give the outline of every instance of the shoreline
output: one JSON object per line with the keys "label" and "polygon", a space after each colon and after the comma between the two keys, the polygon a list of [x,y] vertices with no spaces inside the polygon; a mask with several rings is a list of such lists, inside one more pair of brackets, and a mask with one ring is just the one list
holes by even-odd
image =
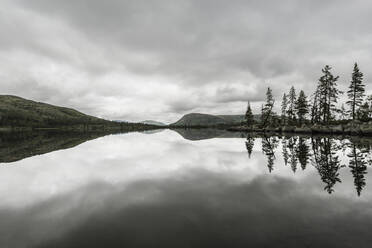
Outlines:
{"label": "shoreline", "polygon": [[345,125],[331,125],[327,126],[319,125],[314,125],[310,126],[304,125],[300,127],[293,126],[273,127],[260,128],[256,126],[251,127],[245,126],[231,127],[226,130],[230,131],[249,132],[274,133],[282,133],[305,134],[313,134],[336,135],[359,136],[372,136],[372,123],[357,124],[349,123]]}

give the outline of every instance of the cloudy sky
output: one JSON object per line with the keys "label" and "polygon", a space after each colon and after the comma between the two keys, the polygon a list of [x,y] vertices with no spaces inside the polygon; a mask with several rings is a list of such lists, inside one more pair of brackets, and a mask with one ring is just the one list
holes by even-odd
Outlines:
{"label": "cloudy sky", "polygon": [[0,93],[17,95],[31,99],[75,108],[86,113],[106,118],[136,121],[152,119],[168,122],[176,120],[184,114],[190,112],[201,112],[217,114],[241,113],[245,110],[247,100],[252,100],[254,109],[258,110],[267,87],[272,87],[278,102],[283,93],[292,85],[310,94],[314,89],[322,67],[326,64],[331,64],[336,75],[340,75],[340,88],[344,90],[348,86],[353,63],[358,62],[364,74],[368,92],[372,94],[372,1],[321,0],[270,0],[150,0],[0,0]]}

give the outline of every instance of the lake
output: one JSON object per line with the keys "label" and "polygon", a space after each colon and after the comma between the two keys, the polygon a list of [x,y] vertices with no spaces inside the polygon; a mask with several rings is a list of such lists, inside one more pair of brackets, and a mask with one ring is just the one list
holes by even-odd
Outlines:
{"label": "lake", "polygon": [[93,134],[28,133],[24,134],[0,134],[0,247],[194,247],[371,247],[372,241],[372,180],[371,165],[372,138],[348,138],[328,137],[251,135],[208,129],[200,129],[107,135]]}

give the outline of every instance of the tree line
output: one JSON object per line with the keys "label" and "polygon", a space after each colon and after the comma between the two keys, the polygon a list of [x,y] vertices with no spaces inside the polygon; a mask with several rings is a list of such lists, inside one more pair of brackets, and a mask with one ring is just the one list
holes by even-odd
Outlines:
{"label": "tree line", "polygon": [[[337,121],[347,121],[349,120],[367,122],[372,119],[372,95],[366,96],[365,84],[363,84],[363,74],[360,70],[357,63],[355,63],[351,77],[350,84],[346,93],[347,94],[346,109],[344,104],[338,104],[338,100],[344,92],[338,89],[338,84],[339,76],[333,75],[331,66],[327,65],[322,69],[322,74],[318,81],[315,92],[309,98],[302,89],[297,96],[296,89],[292,86],[288,93],[284,93],[281,104],[281,111],[280,115],[274,112],[274,108],[275,100],[273,96],[272,90],[269,86],[266,93],[266,103],[261,106],[261,127],[284,125],[301,125],[306,123],[328,125]],[[251,107],[250,102],[248,102],[247,110],[245,115],[246,123],[249,127],[255,124]]]}

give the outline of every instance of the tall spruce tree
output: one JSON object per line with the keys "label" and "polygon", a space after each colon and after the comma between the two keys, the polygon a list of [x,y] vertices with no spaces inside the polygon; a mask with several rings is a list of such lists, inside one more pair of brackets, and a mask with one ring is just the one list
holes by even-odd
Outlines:
{"label": "tall spruce tree", "polygon": [[319,88],[319,84],[316,90],[313,95],[313,100],[312,98],[313,103],[311,109],[311,122],[312,124],[319,123],[321,118],[320,111],[319,102],[320,96],[319,92],[320,92]]}
{"label": "tall spruce tree", "polygon": [[331,72],[331,67],[327,65],[322,69],[323,75],[320,77],[318,85],[319,93],[319,111],[322,116],[322,120],[324,124],[328,124],[334,117],[334,113],[337,112],[336,104],[339,96],[342,92],[337,89],[337,81],[340,76],[334,76]]}
{"label": "tall spruce tree", "polygon": [[302,124],[305,119],[305,116],[308,112],[309,114],[309,106],[306,95],[305,94],[303,90],[301,90],[299,94],[299,96],[295,104],[295,108],[300,124]]}
{"label": "tall spruce tree", "polygon": [[252,126],[254,123],[254,119],[251,107],[250,102],[248,102],[247,110],[245,116],[246,123],[248,126]]}
{"label": "tall spruce tree", "polygon": [[266,93],[266,103],[263,108],[263,116],[264,114],[263,121],[263,125],[264,127],[269,123],[271,125],[274,114],[273,109],[275,101],[273,97],[271,88],[269,86]]}
{"label": "tall spruce tree", "polygon": [[262,103],[261,106],[261,114],[260,119],[262,125],[264,123],[265,115],[264,105]]}
{"label": "tall spruce tree", "polygon": [[363,73],[361,72],[360,71],[358,66],[356,62],[354,65],[354,69],[353,69],[351,82],[348,90],[347,93],[349,99],[347,103],[350,107],[350,115],[354,121],[357,116],[357,113],[358,109],[362,104],[364,96],[365,90],[365,86],[363,83]]}
{"label": "tall spruce tree", "polygon": [[288,103],[287,96],[285,93],[283,95],[281,107],[281,116],[282,124],[285,125],[286,123],[286,115]]}
{"label": "tall spruce tree", "polygon": [[370,111],[370,107],[367,101],[363,103],[358,110],[356,114],[358,120],[367,122],[368,120],[369,122]]}
{"label": "tall spruce tree", "polygon": [[372,119],[372,95],[370,95],[367,97],[367,101],[369,105],[369,111],[368,118]]}
{"label": "tall spruce tree", "polygon": [[295,112],[296,94],[295,88],[292,86],[289,92],[288,99],[288,105],[287,114],[290,121],[294,122],[296,118]]}

